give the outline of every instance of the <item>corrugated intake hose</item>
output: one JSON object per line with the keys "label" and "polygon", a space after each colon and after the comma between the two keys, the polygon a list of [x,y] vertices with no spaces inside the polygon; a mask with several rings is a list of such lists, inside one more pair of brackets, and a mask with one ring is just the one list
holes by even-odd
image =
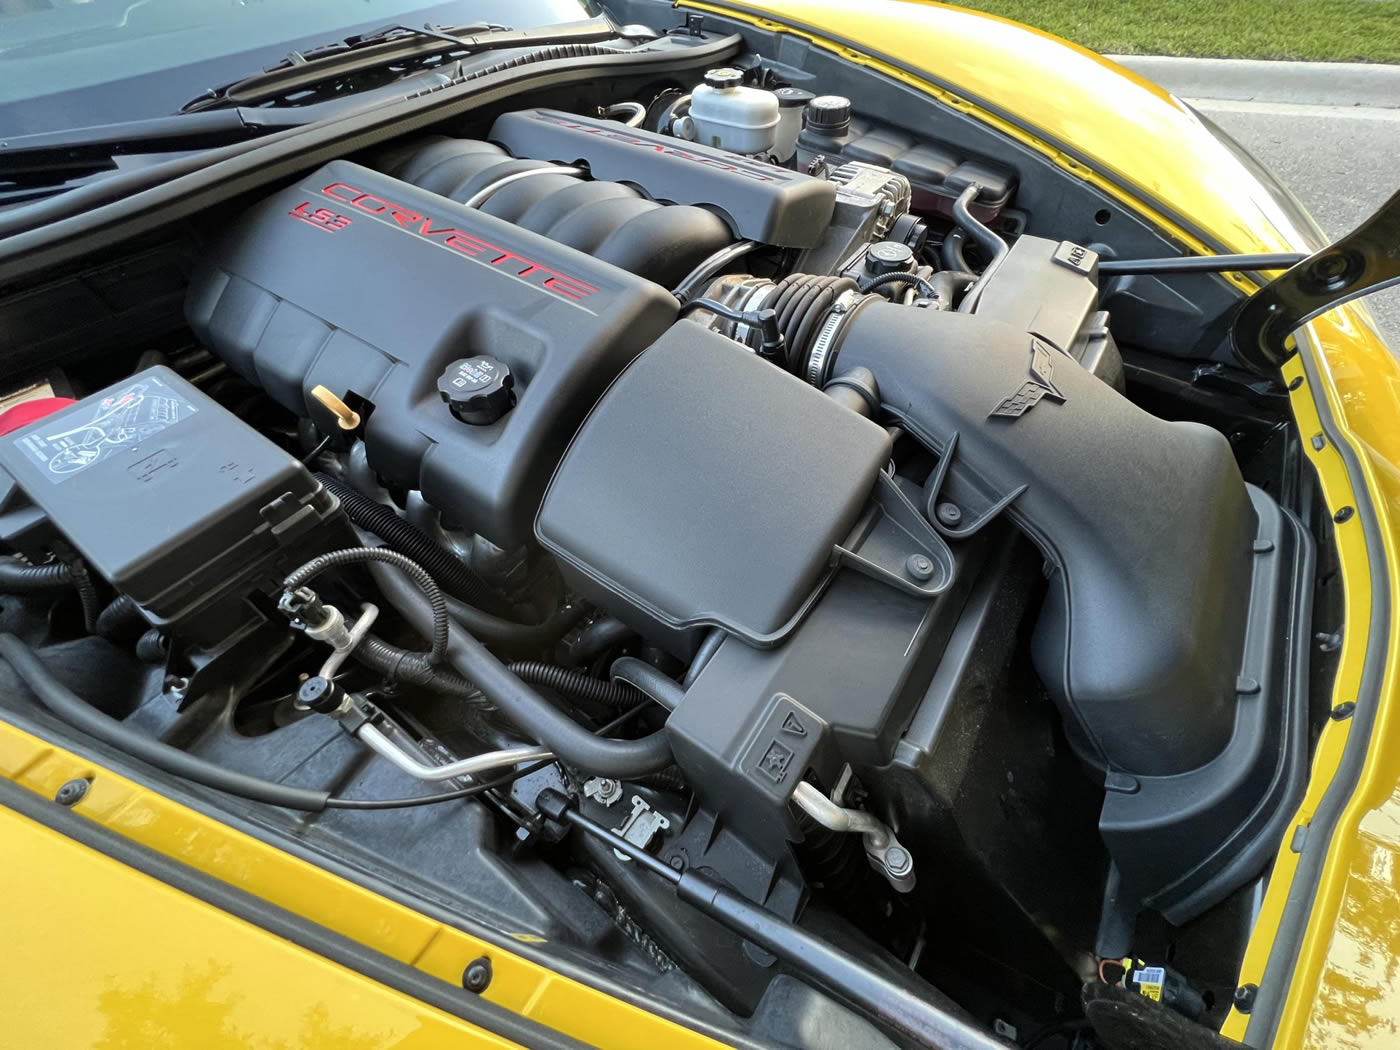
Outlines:
{"label": "corrugated intake hose", "polygon": [[[633,741],[598,737],[566,715],[507,668],[476,639],[453,624],[449,632],[448,659],[457,671],[478,687],[512,722],[568,763],[598,775],[627,779],[666,768],[673,760],[663,729]],[[370,565],[370,570],[384,597],[418,632],[427,634],[433,627],[431,607],[410,580],[397,569],[386,565]]]}
{"label": "corrugated intake hose", "polygon": [[56,679],[30,647],[12,634],[0,634],[0,654],[44,707],[59,719],[101,741],[170,774],[243,798],[307,812],[319,812],[325,809],[329,793],[296,788],[252,777],[215,765],[127,727],[92,707]]}
{"label": "corrugated intake hose", "polygon": [[68,566],[59,562],[38,566],[27,565],[14,558],[7,557],[0,560],[0,593],[19,594],[67,588],[73,584],[73,578]]}
{"label": "corrugated intake hose", "polygon": [[591,701],[620,710],[635,706],[648,697],[626,682],[600,680],[580,671],[537,661],[522,661],[509,664],[508,669],[526,682],[548,688],[572,698]]}
{"label": "corrugated intake hose", "polygon": [[777,322],[785,341],[785,368],[798,374],[807,360],[809,350],[831,308],[843,292],[859,290],[856,281],[850,278],[831,275],[792,274],[777,283],[760,307],[777,312]]}
{"label": "corrugated intake hose", "polygon": [[431,648],[425,659],[438,664],[447,654],[449,618],[446,602],[440,588],[430,575],[418,564],[403,554],[387,548],[361,547],[328,552],[310,560],[292,572],[283,582],[284,589],[294,591],[329,569],[348,565],[377,563],[393,565],[404,573],[423,595],[431,618],[423,633],[431,639]]}
{"label": "corrugated intake hose", "polygon": [[380,538],[388,546],[418,563],[448,592],[493,612],[502,611],[503,603],[487,584],[458,558],[392,509],[369,498],[349,484],[327,474],[315,473],[315,478],[337,499],[354,525]]}

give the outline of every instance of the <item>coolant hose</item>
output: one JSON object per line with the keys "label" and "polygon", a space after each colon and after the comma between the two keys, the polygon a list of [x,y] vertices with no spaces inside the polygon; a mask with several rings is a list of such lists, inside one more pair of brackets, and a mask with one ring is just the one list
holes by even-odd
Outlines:
{"label": "coolant hose", "polygon": [[669,711],[674,710],[684,698],[685,689],[657,668],[635,657],[621,657],[612,663],[610,673],[614,680],[630,685],[654,700]]}
{"label": "coolant hose", "polygon": [[[476,685],[509,719],[566,762],[598,775],[627,779],[666,768],[673,760],[663,729],[640,739],[626,740],[598,737],[563,713],[496,658],[484,645],[454,623],[449,630],[447,660],[467,679]],[[394,567],[374,563],[368,567],[385,598],[418,632],[426,635],[433,628],[432,609],[413,583]]]}
{"label": "coolant hose", "polygon": [[506,620],[447,595],[446,600],[450,615],[472,634],[486,641],[521,648],[543,647],[554,644],[589,613],[588,607],[580,602],[568,603],[542,623],[529,625]]}
{"label": "coolant hose", "polygon": [[433,540],[425,533],[391,508],[369,498],[351,485],[328,474],[318,473],[314,476],[339,502],[354,525],[380,538],[388,546],[418,563],[447,591],[486,609],[499,610],[502,603],[488,585],[458,558]]}
{"label": "coolant hose", "polygon": [[38,566],[27,565],[11,557],[0,558],[0,593],[13,594],[28,593],[65,588],[72,585],[73,579],[69,566],[60,562]]}
{"label": "coolant hose", "polygon": [[980,184],[972,183],[961,193],[952,206],[953,215],[959,226],[970,237],[991,257],[980,275],[966,293],[958,307],[959,312],[968,313],[975,311],[983,289],[999,268],[1009,251],[1008,242],[971,214],[970,205],[981,190]]}
{"label": "coolant hose", "polygon": [[92,707],[56,679],[32,649],[13,634],[0,633],[0,655],[48,711],[71,726],[103,742],[170,774],[246,799],[302,811],[319,812],[325,809],[329,793],[291,787],[249,776],[215,765],[127,727]]}

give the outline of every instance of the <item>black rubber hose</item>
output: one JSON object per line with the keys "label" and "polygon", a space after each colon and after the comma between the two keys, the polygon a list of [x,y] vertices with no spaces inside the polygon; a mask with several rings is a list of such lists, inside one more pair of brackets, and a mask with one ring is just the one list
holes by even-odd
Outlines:
{"label": "black rubber hose", "polygon": [[777,283],[761,305],[774,310],[785,339],[785,364],[788,370],[799,374],[806,362],[811,341],[828,315],[830,308],[844,291],[857,289],[858,285],[853,279],[830,275],[792,274]]}
{"label": "black rubber hose", "polygon": [[448,592],[489,610],[500,611],[502,601],[484,581],[459,559],[394,510],[369,498],[348,483],[324,473],[316,473],[315,478],[338,499],[353,524],[383,540],[386,545],[418,563]]}
{"label": "black rubber hose", "polygon": [[[665,768],[673,761],[663,729],[636,740],[601,739],[570,718],[513,673],[475,638],[454,626],[449,631],[447,659],[462,675],[475,684],[509,719],[566,762],[598,775],[626,779]],[[387,565],[370,565],[370,571],[388,602],[418,631],[426,634],[433,626],[431,608],[405,575]]]}
{"label": "black rubber hose", "polygon": [[80,558],[75,555],[68,560],[67,565],[73,585],[79,599],[86,631],[91,635],[97,632],[97,622],[103,607],[96,588],[86,565]]}
{"label": "black rubber hose", "polygon": [[960,270],[941,270],[934,273],[928,280],[933,288],[937,299],[945,305],[945,309],[951,310],[956,307],[959,295],[973,284],[976,278],[970,271]]}
{"label": "black rubber hose", "polygon": [[95,633],[104,637],[138,637],[150,627],[136,602],[128,594],[121,594],[106,606],[97,616]]}
{"label": "black rubber hose", "polygon": [[632,686],[670,711],[679,705],[685,694],[685,688],[649,663],[634,657],[620,657],[611,664],[610,673],[612,678]]}
{"label": "black rubber hose", "polygon": [[980,186],[973,182],[961,193],[952,206],[952,213],[960,228],[989,254],[989,261],[959,305],[959,312],[973,312],[987,283],[995,274],[1009,251],[1009,247],[1005,239],[972,215],[970,205],[980,191]]}
{"label": "black rubber hose", "polygon": [[916,273],[904,271],[894,271],[862,280],[859,285],[859,290],[863,293],[869,293],[881,287],[892,284],[909,284],[916,285],[923,297],[931,299],[937,297],[937,291],[930,282]]}
{"label": "black rubber hose", "polygon": [[454,672],[429,664],[423,653],[406,650],[392,645],[373,635],[367,635],[351,654],[361,663],[391,680],[415,685],[459,699],[474,707],[489,710],[495,710],[482,692],[464,678]]}
{"label": "black rubber hose", "polygon": [[508,669],[526,682],[551,689],[572,698],[590,701],[619,710],[633,707],[647,698],[644,694],[626,682],[600,680],[580,671],[537,661],[522,661],[509,664]]}
{"label": "black rubber hose", "polygon": [[472,634],[486,641],[516,648],[531,648],[549,646],[558,641],[589,612],[588,607],[581,603],[567,604],[541,624],[528,625],[506,620],[449,596],[446,598],[449,614]]}
{"label": "black rubber hose", "polygon": [[394,565],[405,573],[423,594],[431,614],[431,624],[424,634],[432,639],[428,659],[435,664],[441,662],[447,653],[449,622],[448,608],[441,590],[431,576],[417,563],[403,554],[388,548],[362,547],[343,549],[320,555],[307,562],[288,575],[282,584],[288,592],[297,589],[331,568],[354,564],[384,563]]}
{"label": "black rubber hose", "polygon": [[135,652],[137,657],[143,662],[153,664],[164,664],[168,655],[168,644],[166,638],[158,628],[150,628],[136,641]]}
{"label": "black rubber hose", "polygon": [[1260,271],[1288,269],[1307,259],[1308,255],[1291,253],[1172,257],[1147,259],[1101,259],[1099,263],[1099,276],[1182,273],[1210,273],[1240,271]]}
{"label": "black rubber hose", "polygon": [[954,228],[947,234],[940,248],[940,257],[943,267],[947,270],[971,272],[971,268],[968,263],[963,251],[966,234],[960,229]]}
{"label": "black rubber hose", "polygon": [[73,578],[69,567],[61,562],[37,566],[27,565],[14,558],[0,558],[0,593],[13,594],[29,593],[66,588],[73,584]]}
{"label": "black rubber hose", "polygon": [[325,809],[329,793],[292,787],[238,773],[213,764],[131,729],[93,708],[56,679],[30,647],[13,635],[0,632],[0,654],[46,709],[68,724],[165,772],[243,798],[306,812],[319,812]]}
{"label": "black rubber hose", "polygon": [[686,790],[688,785],[681,771],[678,767],[674,766],[637,778],[637,782],[648,786],[679,793]]}
{"label": "black rubber hose", "polygon": [[572,664],[587,664],[610,649],[636,638],[636,633],[629,625],[612,616],[602,616],[583,627],[576,638],[568,644],[568,662]]}

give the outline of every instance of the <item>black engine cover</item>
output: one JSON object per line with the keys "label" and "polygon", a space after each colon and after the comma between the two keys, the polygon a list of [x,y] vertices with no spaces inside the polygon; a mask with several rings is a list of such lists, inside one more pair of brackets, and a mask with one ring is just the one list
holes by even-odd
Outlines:
{"label": "black engine cover", "polygon": [[[228,364],[294,412],[311,417],[327,434],[336,432],[332,414],[309,395],[316,385],[369,402],[364,434],[369,466],[405,489],[417,489],[452,522],[506,547],[526,539],[545,484],[579,422],[612,378],[675,319],[678,305],[665,288],[508,223],[350,162],[335,161],[251,209],[214,248],[192,282],[186,310],[192,329]],[[471,425],[456,419],[438,393],[437,381],[451,363],[484,354],[506,364],[514,380],[515,405],[493,424]]]}

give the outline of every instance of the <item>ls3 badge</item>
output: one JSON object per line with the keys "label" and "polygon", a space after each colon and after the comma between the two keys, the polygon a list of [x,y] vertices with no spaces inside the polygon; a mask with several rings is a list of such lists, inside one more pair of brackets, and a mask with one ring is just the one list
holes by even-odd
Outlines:
{"label": "ls3 badge", "polygon": [[1026,381],[1012,394],[997,404],[989,414],[989,418],[996,417],[1018,418],[1036,406],[1046,395],[1062,403],[1067,399],[1052,381],[1055,351],[1041,340],[1033,337],[1031,343],[1030,379]]}

